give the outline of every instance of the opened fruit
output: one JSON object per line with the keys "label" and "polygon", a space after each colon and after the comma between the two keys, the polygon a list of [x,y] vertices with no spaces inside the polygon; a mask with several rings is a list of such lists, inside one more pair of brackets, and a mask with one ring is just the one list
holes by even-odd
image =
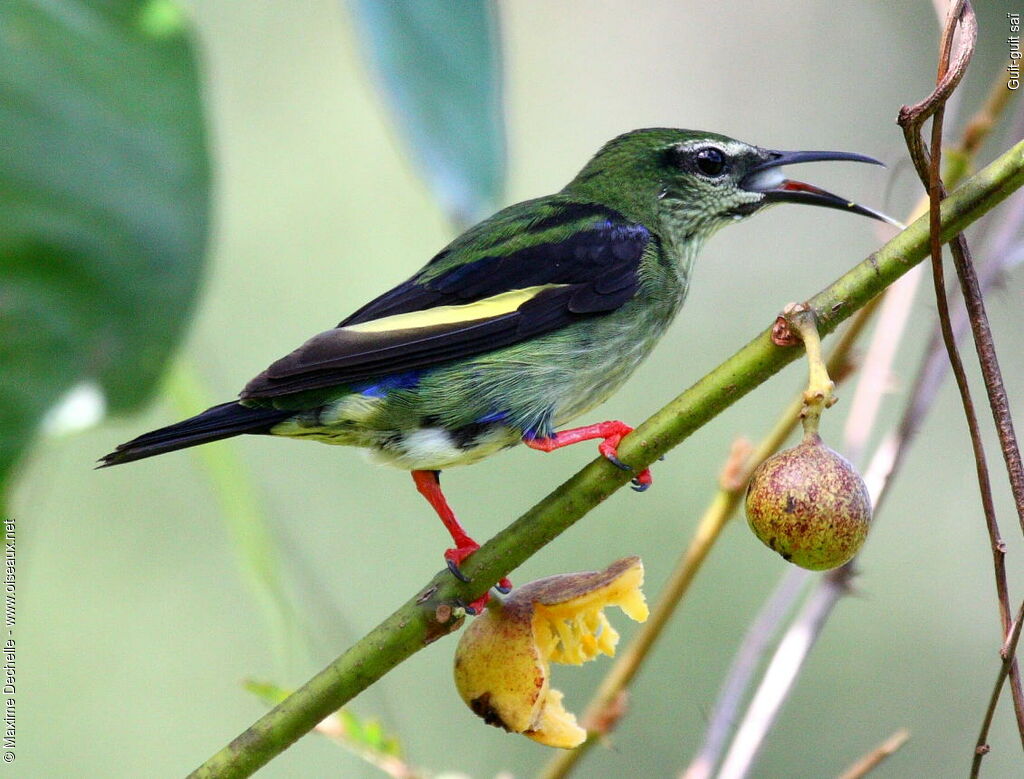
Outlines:
{"label": "opened fruit", "polygon": [[619,636],[604,614],[605,607],[616,606],[637,622],[645,621],[649,611],[640,588],[643,582],[643,564],[636,556],[617,561],[602,572],[570,573],[548,577],[520,586],[502,602],[493,604],[464,630],[455,655],[455,682],[462,699],[487,723],[522,734],[551,747],[572,748],[586,740],[586,732],[562,705],[562,693],[550,686],[550,662],[579,665],[602,654],[613,656]]}

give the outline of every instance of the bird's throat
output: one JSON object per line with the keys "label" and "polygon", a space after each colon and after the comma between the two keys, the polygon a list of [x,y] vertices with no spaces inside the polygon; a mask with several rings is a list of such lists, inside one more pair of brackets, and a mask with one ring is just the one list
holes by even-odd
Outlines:
{"label": "bird's throat", "polygon": [[661,233],[665,244],[664,249],[674,262],[677,275],[684,290],[688,286],[694,261],[702,249],[705,241],[726,223],[719,220],[709,221],[697,218],[680,205],[665,198],[663,202],[663,210],[660,215],[662,227]]}

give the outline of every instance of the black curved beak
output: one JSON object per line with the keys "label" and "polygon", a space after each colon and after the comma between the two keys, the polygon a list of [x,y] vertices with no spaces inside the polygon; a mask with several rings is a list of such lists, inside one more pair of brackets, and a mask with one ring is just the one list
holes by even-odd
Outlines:
{"label": "black curved beak", "polygon": [[880,161],[866,156],[847,152],[825,151],[767,151],[768,159],[752,169],[739,184],[744,190],[765,194],[763,203],[791,202],[832,208],[862,215],[902,228],[902,224],[884,214],[806,183],[785,178],[779,168],[784,165],[818,161],[849,161],[883,165]]}

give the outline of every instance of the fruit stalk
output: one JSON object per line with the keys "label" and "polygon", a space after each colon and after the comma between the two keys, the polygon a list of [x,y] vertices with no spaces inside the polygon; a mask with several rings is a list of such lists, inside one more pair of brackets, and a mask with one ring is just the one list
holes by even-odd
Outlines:
{"label": "fruit stalk", "polygon": [[830,378],[822,350],[821,341],[818,329],[818,318],[813,308],[805,303],[787,305],[783,313],[783,317],[790,332],[794,334],[803,342],[808,362],[808,384],[803,396],[804,403],[801,413],[805,441],[817,435],[821,416],[824,410],[834,405],[837,400],[834,394],[835,383]]}

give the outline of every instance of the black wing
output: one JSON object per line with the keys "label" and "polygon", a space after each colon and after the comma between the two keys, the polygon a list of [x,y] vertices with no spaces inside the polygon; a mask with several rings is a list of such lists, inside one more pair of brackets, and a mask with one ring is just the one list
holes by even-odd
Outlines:
{"label": "black wing", "polygon": [[[560,328],[584,317],[605,314],[622,306],[637,291],[639,262],[652,236],[646,228],[603,206],[546,200],[519,205],[498,214],[460,237],[411,279],[368,304],[340,323],[337,328],[319,334],[251,380],[241,395],[243,399],[270,398],[369,379],[391,373],[419,369],[497,349]],[[501,296],[517,290],[531,290],[510,311]]]}

